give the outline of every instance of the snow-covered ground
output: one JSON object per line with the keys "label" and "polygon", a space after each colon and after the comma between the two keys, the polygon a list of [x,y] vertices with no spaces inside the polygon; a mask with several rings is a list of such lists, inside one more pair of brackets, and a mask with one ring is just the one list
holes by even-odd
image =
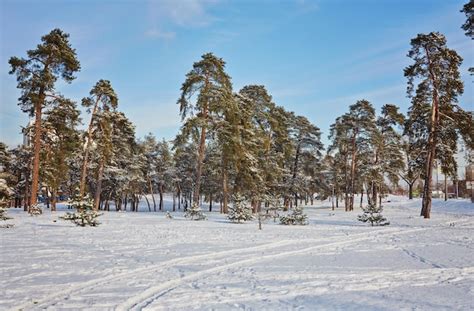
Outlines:
{"label": "snow-covered ground", "polygon": [[332,212],[327,201],[305,209],[311,223],[307,226],[284,226],[268,221],[260,232],[255,221],[242,224],[230,224],[222,214],[210,213],[207,221],[186,221],[179,212],[173,214],[175,219],[166,219],[163,213],[106,212],[101,218],[102,225],[95,228],[80,228],[58,218],[65,210],[51,214],[48,210],[40,217],[30,217],[20,210],[8,209],[14,228],[0,230],[0,309],[97,310],[125,309],[175,310],[205,309],[210,310],[286,310],[290,309],[313,310],[331,309],[348,310],[444,310],[449,309],[474,310],[474,205],[465,200],[435,201],[431,220],[419,218],[420,201],[391,197],[383,212],[392,224],[386,227],[371,227],[356,221],[359,210],[347,213],[340,208]]}

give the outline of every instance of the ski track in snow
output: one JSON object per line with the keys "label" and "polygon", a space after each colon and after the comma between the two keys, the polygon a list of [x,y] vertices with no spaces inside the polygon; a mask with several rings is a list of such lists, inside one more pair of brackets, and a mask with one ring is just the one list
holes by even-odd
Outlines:
{"label": "ski track in snow", "polygon": [[[25,295],[17,306],[5,305],[9,310],[54,310],[73,309],[112,310],[173,309],[188,310],[196,307],[210,309],[207,305],[215,305],[219,309],[298,309],[300,297],[346,292],[374,292],[408,287],[431,288],[446,286],[466,294],[468,302],[462,300],[457,309],[473,309],[474,305],[468,301],[473,298],[474,268],[472,258],[461,264],[456,261],[452,263],[450,257],[440,258],[430,247],[437,244],[466,249],[463,256],[468,258],[472,252],[472,240],[466,232],[472,232],[474,223],[472,215],[458,215],[447,210],[438,222],[417,222],[416,218],[404,215],[411,209],[396,202],[395,206],[399,224],[388,227],[375,227],[355,226],[348,219],[351,215],[347,213],[339,213],[340,218],[330,211],[328,215],[316,210],[321,226],[287,227],[282,236],[268,224],[264,230],[270,230],[273,241],[245,246],[237,237],[236,242],[241,243],[238,248],[214,249],[213,243],[198,254],[188,255],[174,251],[177,255],[163,257],[163,261],[149,261],[147,256],[152,256],[160,250],[169,255],[167,246],[154,247],[147,240],[141,244],[121,244],[111,249],[105,244],[98,243],[88,234],[80,243],[90,242],[92,246],[116,259],[116,263],[128,263],[125,267],[117,268],[109,265],[99,272],[101,276],[84,281],[75,280],[73,285],[44,290],[40,297],[32,298]],[[290,269],[275,280],[275,270],[265,268],[270,262],[289,261],[296,257],[306,259],[314,256],[328,256],[347,251],[351,254],[363,254],[369,250],[381,254],[385,251],[399,252],[396,260],[403,260],[411,264],[399,264],[403,269],[388,266],[371,269],[365,266],[349,265],[349,271],[339,269],[345,266],[327,264],[331,269],[319,268],[307,274]],[[25,292],[38,286],[29,282],[52,274],[40,263],[51,259],[51,254],[57,251],[60,259],[61,248],[48,248],[48,242],[42,242],[45,248],[35,248],[35,257],[39,262],[23,275],[6,278],[11,284],[20,281],[27,285]],[[330,229],[333,234],[318,238],[308,238],[307,234],[314,234],[312,227],[321,230]],[[235,227],[219,227],[219,235],[231,233],[246,226],[227,224]],[[425,309],[443,308],[443,304],[424,301],[418,308]],[[166,240],[172,229],[181,224],[177,221],[176,226],[157,231],[161,240]],[[127,235],[136,236],[144,233],[129,225]],[[93,267],[81,267],[85,276],[96,274]],[[423,242],[434,234],[439,241],[431,241],[424,249]],[[414,301],[400,301],[401,309],[411,307]],[[339,303],[338,309],[358,309],[349,304]],[[219,237],[214,243],[220,247],[225,246],[225,241]],[[436,232],[443,229],[450,235],[448,239],[441,238],[443,234]],[[23,221],[35,230],[38,225],[32,221]],[[201,226],[197,225],[185,232],[192,234]],[[255,305],[255,301],[274,303],[273,305],[259,304]],[[134,251],[147,255],[141,260]],[[214,221],[209,221],[205,228],[212,228]],[[143,265],[134,269],[130,262]],[[192,295],[199,295],[203,297],[195,301]],[[455,230],[461,230],[462,234],[457,238]],[[360,246],[371,242],[369,249]],[[254,302],[247,306],[246,300]],[[52,226],[45,223],[38,226]]]}
{"label": "ski track in snow", "polygon": [[[352,235],[350,240],[346,241],[342,241],[313,246],[298,250],[290,251],[242,260],[228,264],[220,265],[219,266],[187,275],[179,279],[169,281],[159,285],[151,287],[146,290],[142,293],[128,299],[117,307],[117,310],[140,310],[146,307],[156,300],[177,287],[186,283],[187,282],[198,279],[204,276],[227,270],[230,268],[237,267],[244,265],[281,257],[287,257],[293,255],[309,253],[313,251],[336,246],[344,246],[370,239],[374,234],[374,232],[366,232],[364,233]],[[392,234],[404,234],[433,229],[431,226],[427,228],[419,228],[411,229],[400,232],[398,228],[392,229],[381,230],[377,232],[378,237],[381,237],[381,233],[386,236]],[[472,273],[474,269],[470,268],[468,271]],[[465,222],[465,220],[457,222]]]}

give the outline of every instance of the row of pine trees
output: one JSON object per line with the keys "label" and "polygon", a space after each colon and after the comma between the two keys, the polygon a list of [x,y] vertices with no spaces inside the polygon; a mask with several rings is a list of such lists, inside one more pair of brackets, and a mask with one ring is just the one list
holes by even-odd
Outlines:
{"label": "row of pine trees", "polygon": [[[362,99],[350,106],[348,112],[336,119],[329,132],[330,146],[324,151],[319,128],[303,116],[299,116],[274,103],[271,95],[263,85],[248,85],[237,91],[233,89],[230,76],[226,73],[224,60],[210,53],[204,54],[186,75],[178,101],[182,125],[174,141],[159,141],[150,133],[142,139],[136,138],[134,125],[120,109],[119,98],[109,80],[99,80],[81,102],[89,114],[82,116],[76,103],[57,91],[55,86],[60,79],[70,84],[80,70],[80,63],[66,33],[57,28],[41,38],[41,43],[24,57],[12,57],[9,62],[11,67],[10,73],[16,76],[20,92],[19,107],[34,120],[23,130],[30,143],[9,150],[5,144],[0,144],[0,159],[3,169],[2,196],[14,206],[24,206],[25,210],[36,205],[39,193],[45,193],[48,206],[55,211],[59,192],[79,198],[92,197],[94,210],[137,210],[140,199],[145,198],[149,211],[164,210],[164,193],[171,194],[173,198],[173,210],[201,205],[202,201],[209,202],[209,211],[217,201],[220,211],[228,214],[231,197],[243,196],[255,213],[277,201],[285,210],[313,200],[316,194],[321,198],[334,197],[336,201],[343,200],[346,211],[354,210],[355,194],[366,195],[370,204],[381,204],[381,199],[403,180],[409,185],[411,199],[414,182],[424,179],[422,216],[430,218],[432,172],[435,162],[440,164],[444,174],[456,180],[457,168],[455,157],[460,136],[468,148],[473,148],[472,113],[464,111],[458,104],[458,97],[464,92],[459,69],[462,59],[455,51],[447,47],[446,38],[439,33],[420,34],[412,40],[408,55],[413,63],[403,71],[408,81],[407,93],[412,103],[406,116],[394,105],[384,105],[378,115],[371,103]],[[468,37],[473,38],[473,18],[474,4],[471,0],[463,9],[468,18],[463,27]],[[85,130],[78,129],[81,124],[87,125]]]}

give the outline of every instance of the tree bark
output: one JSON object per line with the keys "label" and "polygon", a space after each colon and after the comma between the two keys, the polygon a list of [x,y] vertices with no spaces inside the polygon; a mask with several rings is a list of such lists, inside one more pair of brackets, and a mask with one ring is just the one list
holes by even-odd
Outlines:
{"label": "tree bark", "polygon": [[91,116],[90,122],[88,128],[88,137],[85,144],[84,149],[84,156],[81,170],[80,189],[80,191],[79,196],[81,200],[84,196],[87,171],[87,166],[89,153],[89,149],[90,143],[92,139],[92,126],[94,118],[96,114],[98,105],[100,99],[100,95],[96,100]]}
{"label": "tree bark", "polygon": [[430,53],[425,45],[425,50],[428,62],[428,68],[430,77],[433,87],[433,102],[431,112],[431,119],[430,130],[427,147],[428,152],[426,164],[425,175],[425,180],[421,214],[425,218],[430,218],[432,196],[431,189],[433,167],[435,159],[436,148],[437,134],[437,130],[439,119],[439,102],[437,85],[437,81],[431,65]]}
{"label": "tree bark", "polygon": [[150,178],[148,177],[149,190],[151,194],[153,203],[154,212],[156,212],[156,202],[154,196],[154,192],[152,183]]}
{"label": "tree bark", "polygon": [[56,188],[52,188],[51,201],[51,212],[58,210],[56,209],[57,197],[57,190]]}
{"label": "tree bark", "polygon": [[159,194],[160,198],[159,203],[159,211],[162,211],[163,209],[163,185],[160,181],[159,190]]}
{"label": "tree bark", "polygon": [[97,175],[97,186],[94,199],[94,210],[97,211],[99,207],[102,184],[102,177],[105,163],[104,159],[101,159],[99,165],[99,169]]}
{"label": "tree bark", "polygon": [[33,160],[32,175],[31,190],[31,194],[30,203],[28,209],[32,206],[37,204],[37,195],[39,183],[39,171],[40,151],[41,147],[42,117],[42,107],[45,97],[43,88],[41,88],[39,94],[39,100],[35,104],[35,118],[34,131]]}
{"label": "tree bark", "polygon": [[354,193],[355,177],[356,163],[357,157],[356,138],[358,133],[358,129],[357,128],[354,130],[354,134],[352,138],[352,157],[350,179],[350,193],[351,193],[349,205],[349,210],[351,211],[353,210],[354,200]]}
{"label": "tree bark", "polygon": [[228,213],[228,175],[227,170],[225,167],[223,170],[223,205],[222,210],[223,208],[223,213],[226,214]]}

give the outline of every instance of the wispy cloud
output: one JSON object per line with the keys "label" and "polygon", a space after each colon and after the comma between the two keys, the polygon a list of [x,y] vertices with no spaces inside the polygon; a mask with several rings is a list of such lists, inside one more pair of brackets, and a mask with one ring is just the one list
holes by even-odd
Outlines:
{"label": "wispy cloud", "polygon": [[150,0],[148,6],[149,22],[149,26],[145,33],[146,36],[158,39],[172,39],[176,37],[176,31],[173,30],[177,27],[186,28],[200,27],[204,27],[209,25],[217,19],[209,12],[209,8],[215,5],[220,1],[216,0],[184,0],[180,1],[170,0]]}

